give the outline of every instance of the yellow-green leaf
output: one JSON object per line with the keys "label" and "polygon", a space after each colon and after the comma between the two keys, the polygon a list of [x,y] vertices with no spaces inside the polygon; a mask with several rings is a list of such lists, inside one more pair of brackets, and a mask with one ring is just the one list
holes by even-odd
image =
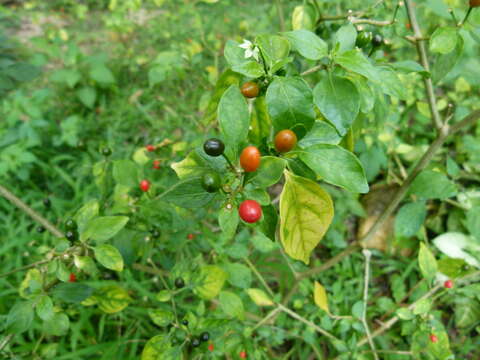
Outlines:
{"label": "yellow-green leaf", "polygon": [[263,290],[255,288],[251,288],[246,290],[249,296],[254,303],[258,306],[272,306],[275,304],[274,303],[270,298]]}
{"label": "yellow-green leaf", "polygon": [[94,248],[95,257],[100,264],[109,269],[116,271],[123,271],[124,262],[121,254],[118,249],[111,245],[107,244],[103,244]]}
{"label": "yellow-green leaf", "polygon": [[99,309],[104,312],[110,314],[119,312],[126,308],[132,300],[127,291],[119,286],[114,285],[110,285],[100,289],[99,293],[95,296]]}
{"label": "yellow-green leaf", "polygon": [[308,264],[311,252],[318,244],[325,234],[332,221],[334,213],[333,203],[328,193],[324,190],[314,181],[298,176],[286,171],[285,174],[286,182],[283,189],[280,200],[280,238],[286,253],[293,258]]}
{"label": "yellow-green leaf", "polygon": [[314,286],[314,301],[317,306],[321,309],[328,313],[330,313],[328,303],[327,294],[324,287],[318,282],[316,280]]}
{"label": "yellow-green leaf", "polygon": [[[142,352],[141,360],[151,360],[166,359],[165,354],[169,353],[171,349],[171,345],[168,337],[161,335],[157,335],[150,339],[146,344]],[[167,359],[171,359],[170,355]]]}
{"label": "yellow-green leaf", "polygon": [[222,288],[224,283],[227,278],[227,274],[224,270],[217,266],[213,265],[208,265],[201,268],[200,273],[200,283],[195,289],[198,295],[206,299],[211,299],[217,296]]}
{"label": "yellow-green leaf", "polygon": [[30,269],[27,273],[24,279],[21,283],[19,289],[19,295],[24,298],[30,298],[36,291],[40,291],[42,286],[42,281],[43,283],[41,272],[37,269]]}

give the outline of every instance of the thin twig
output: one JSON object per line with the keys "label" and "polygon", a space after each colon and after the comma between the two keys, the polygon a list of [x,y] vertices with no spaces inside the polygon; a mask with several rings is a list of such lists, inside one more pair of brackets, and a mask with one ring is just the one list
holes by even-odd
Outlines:
{"label": "thin twig", "polygon": [[362,314],[362,321],[370,347],[374,356],[375,360],[380,360],[376,351],[375,345],[371,336],[370,330],[367,321],[367,313],[368,295],[369,281],[371,252],[367,249],[363,249],[363,253],[365,257],[365,264],[364,285],[364,289],[363,300],[364,304]]}
{"label": "thin twig", "polygon": [[56,227],[46,219],[31,208],[20,199],[7,189],[4,186],[0,185],[0,194],[32,218],[39,223],[54,235],[60,238],[64,237],[64,234]]}
{"label": "thin twig", "polygon": [[14,334],[10,334],[8,335],[4,338],[0,344],[0,350],[1,352],[3,348],[11,341],[14,336]]}
{"label": "thin twig", "polygon": [[312,322],[304,318],[295,312],[281,304],[278,304],[278,308],[292,317],[300,321],[314,329],[316,331],[330,339],[330,340],[338,342],[341,342],[341,340],[337,338],[333,335],[325,330],[321,328]]}
{"label": "thin twig", "polygon": [[[421,64],[425,69],[426,71],[430,72],[430,68],[425,45],[424,41],[422,40],[423,36],[418,22],[416,17],[416,13],[413,6],[412,0],[405,0],[406,7],[408,18],[414,32],[414,35],[416,39],[416,45]],[[437,103],[432,80],[430,77],[424,77],[423,80],[425,85],[426,91],[427,99],[432,117],[433,124],[439,131],[442,126],[442,120],[436,104]]]}
{"label": "thin twig", "polygon": [[317,65],[305,71],[300,74],[301,76],[305,76],[318,71],[326,68],[326,66],[322,64],[321,65]]}
{"label": "thin twig", "polygon": [[278,14],[280,25],[280,31],[283,32],[285,31],[285,23],[283,11],[280,0],[277,0],[275,1],[276,5]]}
{"label": "thin twig", "polygon": [[254,273],[267,291],[273,298],[275,295],[275,294],[268,284],[264,278],[256,268],[250,261],[248,258],[244,258],[244,260]]}

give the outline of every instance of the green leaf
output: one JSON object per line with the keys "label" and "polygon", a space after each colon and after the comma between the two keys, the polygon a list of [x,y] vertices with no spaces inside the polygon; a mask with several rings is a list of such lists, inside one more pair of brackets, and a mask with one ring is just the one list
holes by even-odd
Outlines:
{"label": "green leaf", "polygon": [[81,270],[90,275],[94,276],[98,273],[98,269],[94,261],[91,257],[88,256],[84,256],[74,255],[74,263],[77,268]]}
{"label": "green leaf", "polygon": [[360,193],[367,193],[369,188],[363,168],[360,162],[354,154],[337,145],[321,144],[312,146],[300,151],[295,151],[306,164],[318,175],[322,177],[324,181],[344,188],[350,191]]}
{"label": "green leaf", "polygon": [[201,178],[196,177],[180,181],[158,196],[155,201],[159,200],[169,202],[181,207],[188,208],[195,208],[202,207],[209,203],[215,196],[215,194],[206,192],[201,185]]}
{"label": "green leaf", "polygon": [[227,278],[227,274],[224,270],[217,266],[213,265],[208,265],[201,268],[199,278],[200,276],[200,283],[195,289],[199,296],[205,299],[211,299],[217,296],[220,292]]}
{"label": "green leaf", "polygon": [[466,226],[471,235],[475,237],[478,240],[480,240],[480,206],[475,206],[467,211],[467,213]]}
{"label": "green leaf", "polygon": [[257,62],[252,60],[238,64],[232,65],[232,69],[233,71],[243,75],[250,78],[257,78],[262,76],[266,74],[265,73],[263,66]]}
{"label": "green leaf", "polygon": [[272,306],[275,304],[274,303],[270,298],[263,290],[255,288],[251,288],[246,290],[248,291],[247,292],[252,301],[258,306]]}
{"label": "green leaf", "polygon": [[280,199],[280,239],[287,254],[293,258],[304,262],[308,265],[310,258],[310,254],[323,237],[331,223],[334,213],[333,204],[329,194],[322,189],[316,182],[294,175],[286,170],[285,175],[286,181]]}
{"label": "green leaf", "polygon": [[383,81],[380,74],[378,70],[363,53],[360,49],[355,49],[344,52],[336,56],[334,60],[338,64],[347,70],[361,75],[373,82],[379,82]]}
{"label": "green leaf", "polygon": [[161,302],[165,302],[170,301],[170,300],[172,297],[172,292],[169,290],[161,290],[160,293],[159,291],[155,297],[157,301]]}
{"label": "green leaf", "polygon": [[457,63],[462,55],[464,46],[464,40],[459,34],[455,50],[447,54],[438,54],[432,61],[433,66],[432,73],[432,77],[434,82],[436,83],[445,77],[453,68]]}
{"label": "green leaf", "polygon": [[220,227],[222,231],[222,235],[227,239],[233,238],[236,232],[240,220],[237,207],[232,205],[232,209],[228,209],[224,206],[219,212],[218,219]]}
{"label": "green leaf", "polygon": [[76,91],[76,94],[80,101],[87,107],[91,109],[93,108],[95,103],[96,97],[96,91],[93,87],[85,86]]}
{"label": "green leaf", "polygon": [[424,243],[420,243],[420,249],[418,257],[419,265],[422,274],[427,280],[431,281],[435,276],[438,268],[436,260],[432,253]]}
{"label": "green leaf", "polygon": [[[205,114],[202,120],[202,124],[209,124],[215,120],[217,116],[217,110],[219,102],[224,92],[228,89],[230,85],[234,84],[238,86],[239,82],[241,78],[241,74],[235,73],[231,69],[227,69],[220,77],[216,83],[215,88],[205,111]],[[239,49],[243,51],[243,49]]]}
{"label": "green leaf", "polygon": [[224,55],[226,59],[230,66],[238,65],[247,61],[245,58],[245,49],[239,47],[240,44],[238,42],[231,40],[227,40],[227,41],[224,48]]}
{"label": "green leaf", "polygon": [[113,177],[116,183],[129,187],[136,187],[138,184],[138,170],[137,165],[133,161],[125,159],[120,160],[115,160],[113,163]]}
{"label": "green leaf", "polygon": [[426,204],[423,202],[417,202],[413,203],[408,203],[401,207],[396,216],[395,221],[395,232],[396,236],[401,237],[411,237],[417,234],[426,218],[427,213]]}
{"label": "green leaf", "polygon": [[52,289],[52,296],[55,298],[68,303],[79,303],[91,296],[93,292],[93,288],[85,284],[77,283],[61,283],[57,285]]}
{"label": "green leaf", "polygon": [[96,260],[105,267],[111,270],[118,271],[123,271],[124,262],[122,256],[118,250],[118,249],[111,245],[107,244],[103,244],[94,248],[94,252]]}
{"label": "green leaf", "polygon": [[85,229],[88,223],[92,218],[96,217],[99,213],[99,204],[97,200],[90,200],[81,207],[75,215],[75,219],[77,223],[79,232],[82,233]]}
{"label": "green leaf", "polygon": [[243,303],[240,297],[233,292],[225,291],[221,291],[219,297],[220,306],[223,312],[229,317],[233,318],[237,318],[240,320],[244,320],[244,308]]}
{"label": "green leaf", "polygon": [[182,180],[190,177],[196,177],[200,176],[206,172],[214,171],[220,173],[224,172],[227,164],[225,159],[221,156],[217,157],[213,157],[209,156],[204,152],[203,148],[197,148],[189,153],[187,157],[181,161],[171,164],[172,169],[176,172],[177,176]]}
{"label": "green leaf", "polygon": [[110,69],[103,65],[98,65],[94,67],[93,67],[90,72],[90,78],[95,81],[101,84],[105,84],[106,85],[115,83],[115,79]]}
{"label": "green leaf", "polygon": [[324,117],[334,125],[341,136],[345,135],[358,114],[360,109],[360,97],[356,87],[350,80],[332,75],[326,76],[315,86],[313,93],[314,101],[317,106]]}
{"label": "green leaf", "polygon": [[251,125],[249,135],[249,139],[254,143],[260,143],[263,139],[268,137],[270,133],[271,124],[271,120],[269,115],[267,109],[266,99],[264,95],[260,95],[255,99],[253,109],[251,120]]}
{"label": "green leaf", "polygon": [[123,228],[129,220],[129,218],[125,216],[104,216],[102,217],[97,217],[90,220],[87,224],[84,231],[81,234],[81,240],[83,241],[90,238],[98,242],[103,242],[111,238],[117,234]]}
{"label": "green leaf", "polygon": [[275,77],[274,81],[270,84],[267,90],[266,97],[267,107],[274,127],[274,131],[277,132],[286,129],[290,129],[300,124],[307,132],[313,126],[315,115],[311,90],[306,82],[301,77]]}
{"label": "green leaf", "polygon": [[65,335],[68,331],[70,327],[70,321],[68,317],[65,313],[57,313],[50,319],[46,320],[43,324],[43,329],[42,327],[43,332],[49,335],[56,336],[61,336]]}
{"label": "green leaf", "polygon": [[396,312],[397,315],[400,319],[405,320],[411,320],[415,318],[415,316],[412,311],[407,308],[399,308]]}
{"label": "green leaf", "polygon": [[406,61],[401,61],[389,64],[397,71],[402,71],[407,73],[416,72],[420,73],[423,77],[427,77],[427,78],[431,76],[429,72],[425,70],[425,68],[415,61],[408,60]]}
{"label": "green leaf", "polygon": [[240,91],[239,87],[235,85],[231,85],[224,93],[220,101],[218,108],[218,115],[220,130],[227,145],[232,148],[235,154],[237,154],[239,144],[243,142],[247,139],[249,128],[250,117],[247,104],[243,96]]}
{"label": "green leaf", "polygon": [[252,274],[250,268],[244,265],[236,263],[227,263],[224,267],[228,275],[228,281],[231,285],[239,288],[246,289],[251,286],[252,278]]}
{"label": "green leaf", "polygon": [[259,48],[262,53],[264,59],[268,68],[270,69],[278,62],[282,60],[288,56],[290,49],[290,45],[289,41],[285,38],[277,35],[264,34],[256,37],[255,42]]}
{"label": "green leaf", "polygon": [[265,188],[275,184],[279,181],[282,175],[286,165],[286,160],[277,157],[269,156],[263,156],[261,159],[260,166],[253,176],[249,181],[255,186]]}
{"label": "green leaf", "polygon": [[289,40],[293,50],[297,51],[301,55],[307,59],[314,60],[318,60],[328,55],[328,46],[326,42],[325,42],[314,33],[310,31],[302,29],[303,30],[298,30],[284,33],[283,35]]}
{"label": "green leaf", "polygon": [[36,312],[39,317],[43,320],[48,320],[52,318],[54,314],[53,303],[50,297],[46,295],[42,295],[38,300],[37,304],[36,305]]}
{"label": "green leaf", "polygon": [[260,231],[257,231],[256,233],[250,240],[255,248],[257,250],[261,252],[266,253],[274,250],[277,249],[277,244]]}
{"label": "green leaf", "polygon": [[427,298],[425,298],[420,300],[414,305],[413,312],[415,315],[425,315],[430,311],[432,304],[431,300]]}
{"label": "green leaf", "polygon": [[399,99],[406,100],[407,96],[407,90],[406,92],[407,87],[402,83],[396,72],[386,67],[379,67],[378,70],[382,80],[380,83],[382,89],[385,94],[395,97]]}
{"label": "green leaf", "polygon": [[430,170],[424,170],[414,180],[408,192],[424,199],[446,199],[457,194],[457,187],[442,173]]}
{"label": "green leaf", "polygon": [[430,41],[430,51],[434,53],[447,54],[453,51],[457,45],[458,37],[457,28],[453,27],[438,27],[431,36]]}
{"label": "green leaf", "polygon": [[148,315],[157,326],[163,327],[168,325],[173,322],[175,318],[173,312],[160,309],[149,309],[148,311]]}
{"label": "green leaf", "polygon": [[100,289],[95,296],[100,310],[108,314],[116,313],[121,311],[125,309],[129,304],[132,300],[127,291],[124,289],[116,285],[109,285]]}
{"label": "green leaf", "polygon": [[349,23],[344,25],[336,32],[335,37],[335,46],[339,45],[339,51],[341,52],[354,49],[357,35],[357,32],[353,24]]}
{"label": "green leaf", "polygon": [[320,121],[316,120],[314,124],[312,129],[307,133],[307,135],[298,142],[298,145],[303,148],[318,144],[329,144],[336,145],[340,143],[341,139],[336,130],[332,125],[325,121]]}
{"label": "green leaf", "polygon": [[443,274],[450,278],[456,278],[464,276],[469,272],[465,269],[472,269],[463,259],[443,258],[437,262],[438,266],[438,271]]}
{"label": "green leaf", "polygon": [[5,329],[7,333],[18,334],[22,333],[30,329],[33,322],[34,316],[34,312],[33,305],[31,301],[22,301],[16,303],[11,307],[6,319],[5,325]]}

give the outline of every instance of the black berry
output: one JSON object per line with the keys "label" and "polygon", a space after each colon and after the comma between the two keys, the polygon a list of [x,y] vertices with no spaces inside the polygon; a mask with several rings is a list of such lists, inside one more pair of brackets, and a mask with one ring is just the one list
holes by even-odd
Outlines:
{"label": "black berry", "polygon": [[37,232],[39,233],[43,233],[45,230],[46,229],[42,226],[38,226],[36,229]]}
{"label": "black berry", "polygon": [[107,157],[111,155],[112,153],[111,149],[109,147],[105,147],[101,149],[101,152],[103,156]]}
{"label": "black berry", "polygon": [[78,238],[78,233],[74,230],[70,230],[65,233],[65,235],[66,239],[70,241],[76,241]]}
{"label": "black berry", "polygon": [[200,339],[203,342],[207,342],[210,338],[210,334],[207,332],[203,332],[202,334],[201,332]]}
{"label": "black berry", "polygon": [[75,230],[77,229],[77,225],[75,221],[72,219],[67,219],[65,222],[65,228],[68,230]]}
{"label": "black berry", "polygon": [[183,279],[181,278],[176,278],[174,284],[175,282],[175,287],[179,289],[184,287],[185,285],[185,283]]}
{"label": "black berry", "polygon": [[383,37],[379,34],[375,34],[372,39],[372,43],[373,47],[378,47],[382,45],[383,45]]}
{"label": "black berry", "polygon": [[189,322],[187,319],[184,319],[184,321],[183,319],[181,323],[183,324],[181,325],[188,326]]}
{"label": "black berry", "polygon": [[206,154],[210,156],[216,157],[222,155],[224,151],[225,147],[224,143],[219,139],[215,138],[211,138],[205,142],[203,147]]}
{"label": "black berry", "polygon": [[192,346],[194,347],[198,347],[200,344],[200,340],[197,338],[193,338],[192,341]]}

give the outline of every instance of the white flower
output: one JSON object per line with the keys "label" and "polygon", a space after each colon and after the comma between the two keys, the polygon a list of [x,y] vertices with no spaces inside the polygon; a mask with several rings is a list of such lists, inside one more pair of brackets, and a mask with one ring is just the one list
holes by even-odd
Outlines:
{"label": "white flower", "polygon": [[259,49],[253,43],[248,40],[244,39],[244,41],[243,43],[239,45],[239,47],[245,49],[245,58],[249,58],[252,57],[257,61],[259,61]]}

